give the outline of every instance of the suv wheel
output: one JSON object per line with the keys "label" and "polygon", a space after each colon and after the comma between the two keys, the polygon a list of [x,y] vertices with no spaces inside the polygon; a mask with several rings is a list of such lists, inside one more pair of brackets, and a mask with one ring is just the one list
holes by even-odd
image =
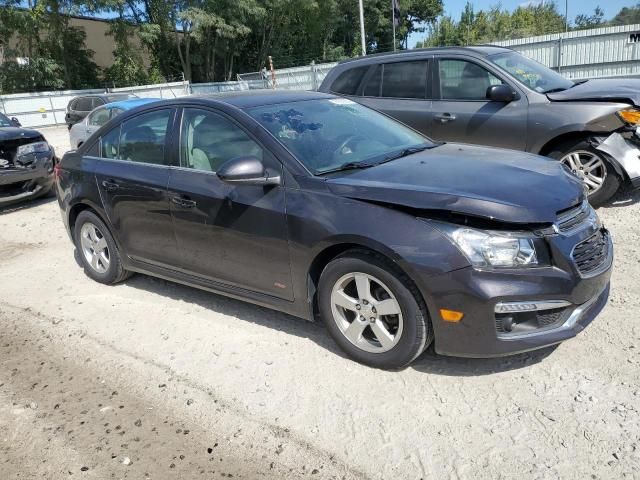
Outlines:
{"label": "suv wheel", "polygon": [[595,207],[600,207],[605,203],[616,193],[622,182],[620,177],[611,163],[605,156],[590,145],[587,141],[583,140],[577,143],[575,141],[568,144],[561,145],[548,156],[559,160],[566,165],[578,176],[582,179],[588,190],[589,202]]}
{"label": "suv wheel", "polygon": [[374,367],[391,369],[404,367],[420,355],[433,339],[433,335],[424,304],[413,282],[389,261],[373,253],[353,250],[346,253],[335,259],[326,266],[320,278],[318,296],[320,313],[331,335],[341,348],[352,358],[360,362]]}
{"label": "suv wheel", "polygon": [[97,215],[90,211],[85,210],[80,213],[76,220],[74,231],[76,247],[79,251],[79,256],[83,265],[85,273],[91,278],[98,282],[106,284],[115,284],[127,278],[131,274],[123,268],[119,251],[111,234],[106,226]]}

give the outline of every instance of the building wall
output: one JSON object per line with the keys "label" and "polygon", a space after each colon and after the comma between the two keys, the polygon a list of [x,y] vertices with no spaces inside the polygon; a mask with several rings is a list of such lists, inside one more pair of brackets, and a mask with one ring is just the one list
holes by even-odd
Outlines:
{"label": "building wall", "polygon": [[[115,47],[115,43],[113,37],[108,35],[110,24],[108,20],[93,19],[85,17],[71,17],[69,24],[74,27],[78,27],[84,30],[86,34],[85,43],[85,47],[94,52],[93,60],[102,70],[112,65],[114,59],[113,54]],[[133,49],[136,50],[141,57],[145,67],[150,68],[150,55],[142,45],[138,37],[133,34],[129,39]],[[9,43],[10,49],[15,49],[17,45],[17,38],[14,37]]]}

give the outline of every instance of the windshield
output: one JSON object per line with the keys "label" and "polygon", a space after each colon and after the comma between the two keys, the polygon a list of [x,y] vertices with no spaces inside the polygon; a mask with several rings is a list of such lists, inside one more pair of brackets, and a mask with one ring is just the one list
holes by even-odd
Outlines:
{"label": "windshield", "polygon": [[506,52],[493,55],[488,57],[492,62],[508,72],[527,87],[540,93],[547,93],[553,91],[561,91],[572,87],[574,83],[552,70],[543,65],[516,52]]}
{"label": "windshield", "polygon": [[314,174],[321,174],[354,164],[375,163],[409,148],[428,145],[432,146],[432,142],[416,132],[381,114],[347,99],[338,98],[294,102],[250,108],[246,111],[283,144]]}
{"label": "windshield", "polygon": [[10,127],[14,126],[8,117],[7,117],[1,113],[0,114],[0,127]]}

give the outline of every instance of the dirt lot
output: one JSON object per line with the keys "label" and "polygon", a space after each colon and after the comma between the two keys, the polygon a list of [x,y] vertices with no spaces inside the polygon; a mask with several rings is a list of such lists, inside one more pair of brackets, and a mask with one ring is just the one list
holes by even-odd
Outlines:
{"label": "dirt lot", "polygon": [[[55,201],[39,201],[0,214],[0,478],[17,478],[251,478],[500,479],[531,478],[622,479],[640,478],[640,227],[640,193],[625,192],[599,213],[614,235],[616,258],[611,301],[599,318],[577,338],[552,349],[501,359],[469,360],[440,357],[428,352],[402,372],[384,372],[361,366],[343,357],[321,326],[227,298],[140,275],[112,288],[88,280],[76,262]],[[65,148],[66,130],[44,131],[60,151]]]}

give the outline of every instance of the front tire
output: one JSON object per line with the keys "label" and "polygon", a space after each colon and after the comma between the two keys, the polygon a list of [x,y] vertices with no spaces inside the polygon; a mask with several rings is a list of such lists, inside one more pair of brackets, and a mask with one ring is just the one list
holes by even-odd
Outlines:
{"label": "front tire", "polygon": [[354,360],[373,367],[387,369],[399,369],[411,363],[433,341],[433,334],[424,303],[414,283],[390,261],[374,253],[358,250],[351,250],[331,261],[324,269],[320,278],[318,297],[320,313],[333,339]]}
{"label": "front tire", "polygon": [[559,160],[572,170],[575,174],[581,178],[588,189],[588,199],[592,206],[597,208],[606,203],[618,190],[622,182],[621,177],[616,171],[610,160],[585,140],[573,141],[560,145],[548,155]]}
{"label": "front tire", "polygon": [[74,229],[75,244],[86,275],[99,283],[108,284],[113,284],[123,281],[131,274],[123,268],[120,254],[116,244],[108,228],[96,214],[88,210],[83,210],[77,217]]}

